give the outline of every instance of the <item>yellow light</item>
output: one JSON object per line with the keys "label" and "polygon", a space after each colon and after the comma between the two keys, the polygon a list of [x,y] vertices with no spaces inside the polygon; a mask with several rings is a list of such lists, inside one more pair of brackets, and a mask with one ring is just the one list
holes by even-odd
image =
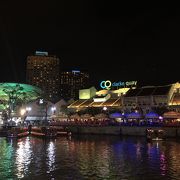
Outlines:
{"label": "yellow light", "polygon": [[20,112],[21,116],[23,116],[25,114],[26,110],[25,109],[21,109]]}

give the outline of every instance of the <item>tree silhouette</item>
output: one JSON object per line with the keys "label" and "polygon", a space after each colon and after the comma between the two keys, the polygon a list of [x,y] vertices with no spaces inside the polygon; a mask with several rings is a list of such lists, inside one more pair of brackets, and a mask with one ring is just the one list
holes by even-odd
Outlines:
{"label": "tree silhouette", "polygon": [[41,90],[36,90],[36,88],[29,85],[20,84],[12,83],[1,83],[0,85],[1,89],[1,93],[3,93],[2,97],[4,97],[3,101],[4,105],[4,106],[8,107],[4,110],[7,112],[3,114],[7,115],[3,118],[10,119],[11,121],[12,117],[12,113],[16,113],[17,109],[17,107],[19,107],[26,103],[36,99],[37,98],[41,96]]}

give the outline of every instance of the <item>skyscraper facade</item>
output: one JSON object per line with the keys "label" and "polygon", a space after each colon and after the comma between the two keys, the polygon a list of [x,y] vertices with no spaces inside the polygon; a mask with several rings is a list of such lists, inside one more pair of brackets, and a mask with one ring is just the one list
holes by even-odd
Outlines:
{"label": "skyscraper facade", "polygon": [[85,72],[74,70],[70,71],[65,71],[61,72],[60,81],[60,96],[65,99],[68,100],[72,98],[74,99],[78,99],[79,97],[79,90],[85,88],[89,88],[89,74],[86,72]]}
{"label": "skyscraper facade", "polygon": [[48,55],[48,52],[44,52],[36,51],[35,55],[28,56],[27,59],[26,77],[27,83],[38,87],[42,89],[45,92],[46,96],[47,99],[53,102],[55,102],[59,100],[59,94],[60,81],[59,62],[59,58],[55,56],[52,56]]}

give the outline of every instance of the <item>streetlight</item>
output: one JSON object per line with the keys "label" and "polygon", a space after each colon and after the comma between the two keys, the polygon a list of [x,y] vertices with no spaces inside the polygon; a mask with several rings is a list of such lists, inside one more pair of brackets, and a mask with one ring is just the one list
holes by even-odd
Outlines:
{"label": "streetlight", "polygon": [[20,114],[23,119],[23,123],[26,119],[27,115],[32,109],[31,107],[28,107],[20,109]]}
{"label": "streetlight", "polygon": [[26,111],[29,112],[33,109],[30,107],[26,107]]}
{"label": "streetlight", "polygon": [[103,107],[103,110],[106,111],[107,109],[107,107]]}
{"label": "streetlight", "polygon": [[51,107],[52,114],[55,114],[56,108],[57,107]]}
{"label": "streetlight", "polygon": [[23,116],[24,116],[26,112],[26,108],[25,110],[24,108],[20,110],[20,115]]}

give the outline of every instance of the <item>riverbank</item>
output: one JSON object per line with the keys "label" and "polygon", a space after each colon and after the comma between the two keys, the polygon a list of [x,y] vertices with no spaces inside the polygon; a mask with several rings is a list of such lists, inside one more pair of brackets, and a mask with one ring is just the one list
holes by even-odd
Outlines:
{"label": "riverbank", "polygon": [[94,134],[115,135],[138,136],[146,136],[147,129],[151,128],[152,129],[160,129],[164,130],[164,137],[168,138],[170,137],[175,138],[180,137],[180,127],[158,127],[134,126],[103,126],[99,127],[81,126],[68,126],[69,129],[72,133],[77,134]]}
{"label": "riverbank", "polygon": [[[152,129],[162,129],[164,132],[164,137],[167,138],[176,138],[180,137],[180,127],[158,127],[140,126],[67,126],[69,131],[73,134],[92,134],[109,135],[128,136],[144,136],[145,138],[147,131],[147,129],[151,128]],[[0,128],[0,135],[1,137],[6,136],[6,130],[2,128]]]}

